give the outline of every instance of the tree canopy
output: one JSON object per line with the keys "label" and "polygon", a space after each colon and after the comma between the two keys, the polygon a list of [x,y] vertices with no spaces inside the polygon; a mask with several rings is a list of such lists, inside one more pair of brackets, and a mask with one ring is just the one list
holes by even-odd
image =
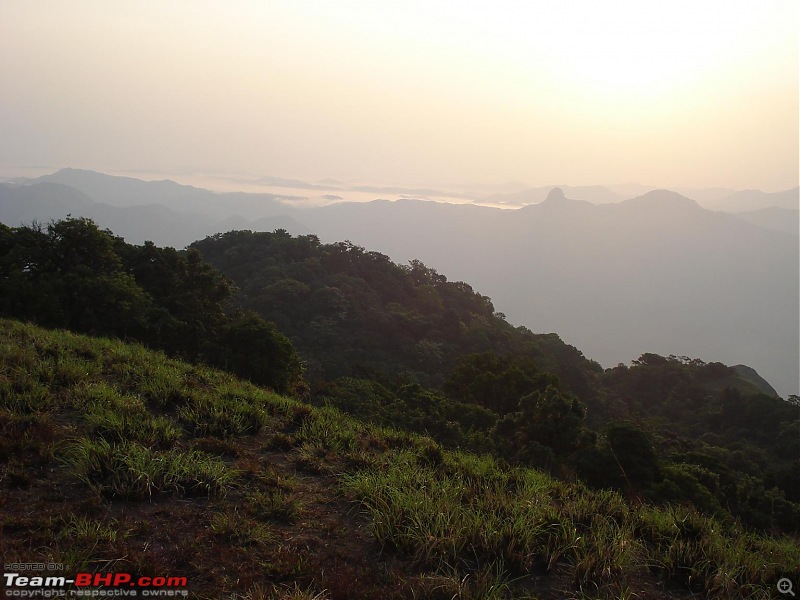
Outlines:
{"label": "tree canopy", "polygon": [[284,231],[265,233],[239,231],[211,236],[183,251],[147,244],[133,246],[86,219],[72,219],[15,228],[0,225],[0,315],[92,334],[135,340],[172,355],[226,369],[279,392],[301,394],[312,402],[331,405],[378,424],[427,433],[445,445],[494,454],[513,464],[532,465],[569,478],[578,477],[590,485],[620,489],[637,498],[657,502],[690,503],[723,519],[735,516],[754,528],[796,530],[800,519],[800,415],[796,404],[767,394],[770,386],[748,377],[748,371],[702,360],[646,353],[632,363],[604,370],[554,334],[539,334],[509,324],[488,299],[463,282],[454,282],[417,260],[400,266],[384,255],[344,242],[324,245],[313,235],[293,237]]}
{"label": "tree canopy", "polygon": [[202,259],[197,250],[179,252],[171,248],[159,248],[149,242],[135,247],[83,218],[68,218],[60,221],[15,228],[0,225],[0,314],[52,327],[61,327],[80,332],[135,340],[175,356],[225,367],[238,374],[282,392],[291,392],[303,386],[302,364],[290,341],[261,317],[226,308],[234,292],[233,283]]}

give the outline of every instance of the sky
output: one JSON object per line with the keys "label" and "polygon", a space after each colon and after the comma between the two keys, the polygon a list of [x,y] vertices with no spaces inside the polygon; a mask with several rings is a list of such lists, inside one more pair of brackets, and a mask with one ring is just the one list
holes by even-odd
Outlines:
{"label": "sky", "polygon": [[635,182],[661,187],[721,187],[778,191],[798,185],[798,39],[800,12],[798,0],[569,0],[423,0],[229,0],[223,1],[184,0],[1,0],[0,13],[0,176],[67,167],[116,172],[202,173],[427,185],[451,182],[597,185]]}

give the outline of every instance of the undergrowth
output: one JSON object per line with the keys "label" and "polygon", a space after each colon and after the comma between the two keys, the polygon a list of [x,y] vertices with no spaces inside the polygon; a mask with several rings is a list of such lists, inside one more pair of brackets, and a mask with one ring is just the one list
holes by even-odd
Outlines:
{"label": "undergrowth", "polygon": [[[781,576],[800,581],[800,547],[795,539],[754,534],[733,523],[720,523],[685,506],[656,507],[631,503],[612,491],[595,491],[529,469],[511,468],[491,458],[446,450],[430,439],[359,423],[330,408],[314,408],[206,368],[173,361],[139,346],[45,330],[11,321],[0,321],[0,548],[5,558],[62,560],[96,569],[112,569],[117,561],[128,568],[191,571],[207,589],[197,597],[278,598],[337,598],[326,586],[336,568],[312,562],[320,539],[307,540],[295,532],[332,510],[308,500],[315,489],[330,490],[327,503],[343,497],[366,516],[375,544],[404,565],[404,574],[369,578],[338,583],[362,586],[359,593],[381,598],[388,586],[397,586],[397,597],[468,598],[554,597],[599,598],[645,598],[653,586],[711,598],[769,598]],[[22,516],[8,508],[28,502],[41,507]],[[377,569],[371,548],[362,559]],[[226,568],[212,566],[232,552]]]}

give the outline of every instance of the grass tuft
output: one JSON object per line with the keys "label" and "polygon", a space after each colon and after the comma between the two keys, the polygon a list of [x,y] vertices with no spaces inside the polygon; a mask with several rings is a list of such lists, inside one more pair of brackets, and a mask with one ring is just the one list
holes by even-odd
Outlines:
{"label": "grass tuft", "polygon": [[[684,506],[657,507],[630,503],[615,492],[593,491],[534,470],[508,467],[492,458],[451,451],[424,437],[359,423],[330,408],[317,409],[206,368],[179,363],[135,345],[45,330],[9,321],[0,321],[0,550],[3,555],[66,563],[74,569],[108,569],[118,560],[141,572],[189,571],[209,586],[208,597],[325,599],[343,597],[341,590],[355,590],[352,597],[397,597],[483,599],[528,597],[532,588],[546,597],[629,599],[648,596],[659,583],[700,597],[728,599],[775,597],[778,578],[800,579],[800,547],[796,539],[753,534],[733,520],[719,521]],[[347,530],[356,515],[332,514],[340,507],[341,491],[367,516],[374,541]],[[313,579],[336,569],[332,546],[347,559],[364,560],[337,571],[336,577]],[[150,505],[130,505],[119,500],[158,499]],[[379,543],[388,561],[372,560]],[[391,583],[379,582],[376,573],[392,573]],[[84,495],[80,481],[97,493]],[[245,595],[230,594],[240,582]],[[315,583],[325,582],[329,592],[321,592]]]}
{"label": "grass tuft", "polygon": [[221,461],[195,451],[182,452],[177,450],[161,451],[153,450],[134,442],[113,444],[103,439],[92,440],[84,438],[75,443],[68,451],[64,461],[73,471],[79,479],[105,496],[129,498],[147,498],[158,495],[170,494],[193,495],[223,495],[237,474]]}

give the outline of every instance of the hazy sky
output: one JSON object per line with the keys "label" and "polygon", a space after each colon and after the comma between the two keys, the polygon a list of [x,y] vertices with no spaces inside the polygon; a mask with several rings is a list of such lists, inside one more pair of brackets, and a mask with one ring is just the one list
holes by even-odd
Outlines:
{"label": "hazy sky", "polygon": [[798,183],[798,0],[575,0],[475,1],[463,0],[234,0],[216,1],[0,0],[0,171],[9,172],[32,165],[120,170],[205,172],[406,183],[521,181],[530,184],[608,184],[634,181],[657,186],[719,186],[777,191]]}

